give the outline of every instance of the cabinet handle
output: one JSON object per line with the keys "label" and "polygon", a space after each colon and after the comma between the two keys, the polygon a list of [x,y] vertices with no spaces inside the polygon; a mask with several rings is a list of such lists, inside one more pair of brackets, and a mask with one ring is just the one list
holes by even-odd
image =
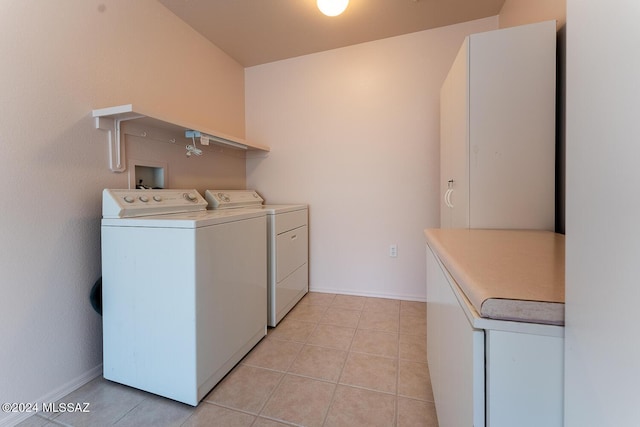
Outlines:
{"label": "cabinet handle", "polygon": [[451,195],[453,191],[451,188],[447,190],[445,194],[445,202],[447,206],[447,207],[452,208],[454,207],[451,201]]}
{"label": "cabinet handle", "polygon": [[452,208],[454,207],[451,201],[451,195],[453,191],[453,185],[455,181],[451,179],[447,181],[447,186],[448,188],[444,195],[445,203],[447,207]]}
{"label": "cabinet handle", "polygon": [[291,240],[295,240],[297,238],[297,234],[296,236],[295,234],[291,236]]}

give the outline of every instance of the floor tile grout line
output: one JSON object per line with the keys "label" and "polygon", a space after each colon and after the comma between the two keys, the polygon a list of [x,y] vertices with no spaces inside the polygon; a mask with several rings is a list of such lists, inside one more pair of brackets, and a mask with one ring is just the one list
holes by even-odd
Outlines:
{"label": "floor tile grout line", "polygon": [[336,383],[330,400],[324,415],[322,424],[323,426],[326,424],[329,413],[334,402],[340,381],[346,365],[349,359],[349,355],[351,352],[351,348],[357,332],[360,320],[361,319],[365,304],[363,304],[362,310],[357,310],[360,312],[357,324],[350,342],[349,346],[346,351],[346,356],[339,373],[338,378]]}
{"label": "floor tile grout line", "polygon": [[402,394],[398,394],[397,398],[401,398],[413,400],[419,402],[429,402],[434,403],[434,401],[426,398],[424,399],[413,396],[410,396]]}
{"label": "floor tile grout line", "polygon": [[287,374],[283,372],[275,387],[272,389],[262,405],[261,406],[256,415],[259,416],[257,417],[262,416],[262,412],[266,407],[271,400],[274,394],[278,389],[281,385],[285,378]]}
{"label": "floor tile grout line", "polygon": [[123,414],[123,415],[113,422],[113,425],[117,424],[119,422],[129,414],[141,405],[141,404],[149,399],[149,397],[144,397],[144,398],[128,411]]}
{"label": "floor tile grout line", "polygon": [[55,415],[51,417],[50,416],[44,414],[51,414],[51,412],[37,411],[35,414],[35,415],[48,421],[52,421],[60,415],[60,413],[55,413]]}
{"label": "floor tile grout line", "polygon": [[[326,383],[332,384],[334,388],[329,404],[326,409],[323,418],[323,424],[324,424],[334,398],[337,387],[337,382],[335,383],[321,379],[309,378],[310,379],[322,381]],[[267,400],[264,405],[261,409],[259,414],[261,417],[263,409],[265,408],[275,392],[283,381],[286,375],[299,376],[297,377],[307,378],[304,376],[298,375],[287,371],[283,376],[280,381],[278,385],[274,389]],[[319,320],[315,322],[315,326],[311,332],[307,336],[296,358],[297,358],[305,345],[314,345],[309,343],[310,337],[317,331],[321,324]],[[332,306],[328,305],[325,309],[323,314]],[[318,346],[316,347],[331,348],[324,346]],[[335,294],[332,301],[332,303],[335,299]],[[280,421],[279,419],[275,419],[276,421]],[[340,376],[338,374],[338,381]],[[295,362],[292,362],[291,366]],[[355,329],[354,334],[355,336]],[[346,364],[346,357],[345,362]],[[344,363],[343,366],[344,369]]]}
{"label": "floor tile grout line", "polygon": [[394,356],[378,353],[374,353],[366,351],[356,350],[352,350],[349,352],[353,353],[366,355],[379,357],[382,358],[393,360],[398,360],[398,357],[394,355]]}
{"label": "floor tile grout line", "polygon": [[[318,305],[314,305],[311,307],[322,307],[325,309],[317,316],[321,318],[318,320],[311,320],[304,318],[304,314],[297,314],[293,311],[298,307],[297,305],[284,317],[288,317],[291,319],[298,321],[303,321],[311,323],[320,323],[320,321],[326,312],[329,308],[329,306]],[[294,317],[289,317],[292,313]]]}
{"label": "floor tile grout line", "polygon": [[256,419],[252,424],[253,427],[260,419],[260,418],[265,419],[289,426],[298,427],[306,427],[306,426],[286,420],[280,419],[275,417],[264,415],[260,415],[256,417]]}
{"label": "floor tile grout line", "polygon": [[210,405],[222,408],[236,412],[257,417],[259,416],[259,414],[251,411],[239,408],[220,402],[204,401],[204,400],[199,403],[199,405],[203,404]]}
{"label": "floor tile grout line", "polygon": [[66,422],[57,421],[54,419],[48,419],[47,417],[46,421],[48,422],[44,425],[46,426],[50,424],[51,423],[56,426],[67,427],[75,427],[71,424],[65,423]]}
{"label": "floor tile grout line", "polygon": [[338,380],[334,381],[329,380],[322,378],[315,377],[307,375],[300,374],[292,372],[287,372],[284,374],[291,376],[317,381],[329,384],[336,385],[338,384]]}
{"label": "floor tile grout line", "polygon": [[[257,413],[257,417],[262,416],[262,413],[269,403],[274,395],[281,385],[285,378],[288,374],[288,372],[283,372],[277,371],[282,373],[281,377],[278,382],[278,383],[271,391],[263,404]],[[313,330],[307,335],[301,347],[296,356],[296,359],[304,347],[307,343],[310,337],[317,329],[320,323],[316,322],[306,322],[309,323],[315,323]],[[273,330],[277,329],[277,325],[275,329]],[[295,359],[291,362],[295,361]]]}
{"label": "floor tile grout line", "polygon": [[[290,426],[300,427],[304,427],[290,421],[275,418],[270,416],[258,414],[226,405],[220,403],[214,402],[202,401],[201,404],[206,404],[218,407],[232,411],[255,417],[251,425],[253,426],[261,419],[267,419],[273,421]],[[186,424],[193,414],[182,424],[182,425]]]}
{"label": "floor tile grout line", "polygon": [[[265,400],[263,404],[258,411],[257,415],[261,417],[262,413],[267,406],[270,401],[283,382],[287,374],[287,372],[283,372],[279,380],[277,385],[272,389],[268,396]],[[303,348],[304,344],[303,342],[303,346],[300,348]],[[308,336],[307,339],[308,341]],[[305,342],[306,344],[306,339]]]}
{"label": "floor tile grout line", "polygon": [[[241,361],[242,364],[256,368],[266,369],[271,371],[283,373],[287,373],[304,348],[306,344],[301,342],[284,340],[273,338],[270,340],[278,341],[282,343],[291,343],[300,344],[300,348],[297,351],[294,357],[291,358],[291,361],[285,369],[283,370],[261,366],[247,362]],[[256,346],[250,351],[253,351],[257,346]]]}
{"label": "floor tile grout line", "polygon": [[396,364],[397,368],[396,375],[395,400],[394,405],[394,426],[398,426],[399,410],[399,404],[400,382],[400,340],[402,316],[402,302],[400,302],[400,306],[398,312],[398,339],[396,357]]}
{"label": "floor tile grout line", "polygon": [[[367,391],[375,393],[382,394],[396,398],[398,397],[396,392],[391,392],[367,387],[353,384],[343,383],[337,382],[339,383],[335,384],[346,388],[353,388],[355,389]],[[406,396],[402,396],[400,397],[404,397]]]}

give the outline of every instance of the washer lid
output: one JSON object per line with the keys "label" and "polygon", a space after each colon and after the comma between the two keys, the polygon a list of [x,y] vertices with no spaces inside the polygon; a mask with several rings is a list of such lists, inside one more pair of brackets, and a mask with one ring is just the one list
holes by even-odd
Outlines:
{"label": "washer lid", "polygon": [[205,197],[208,203],[208,209],[215,209],[242,208],[251,207],[260,207],[264,201],[256,191],[252,190],[205,190]]}
{"label": "washer lid", "polygon": [[254,218],[266,217],[266,212],[258,209],[243,209],[209,210],[205,210],[199,211],[134,217],[116,218],[103,218],[101,224],[104,227],[132,227],[152,229],[194,229],[230,223],[233,223]]}

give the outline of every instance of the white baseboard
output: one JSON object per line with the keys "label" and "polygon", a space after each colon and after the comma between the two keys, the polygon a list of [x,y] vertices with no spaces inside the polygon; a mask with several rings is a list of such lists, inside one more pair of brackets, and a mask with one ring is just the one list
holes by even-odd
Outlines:
{"label": "white baseboard", "polygon": [[426,302],[425,296],[411,295],[392,294],[382,293],[364,292],[360,291],[358,292],[346,291],[342,289],[337,289],[321,287],[316,287],[310,286],[310,292],[326,293],[348,295],[369,297],[378,298],[383,298],[401,300],[415,301],[422,302]]}
{"label": "white baseboard", "polygon": [[[55,402],[86,384],[102,374],[103,368],[102,363],[70,381],[39,398],[31,400],[31,403],[38,403],[38,404]],[[9,413],[7,414],[0,414],[0,427],[12,427],[35,414],[32,413]]]}

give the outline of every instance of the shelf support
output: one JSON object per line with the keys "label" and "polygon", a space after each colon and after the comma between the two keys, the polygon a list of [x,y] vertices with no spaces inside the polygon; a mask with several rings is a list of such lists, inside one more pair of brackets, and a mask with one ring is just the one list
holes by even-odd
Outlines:
{"label": "shelf support", "polygon": [[121,131],[121,122],[145,117],[141,115],[139,116],[128,116],[124,118],[95,117],[95,124],[96,128],[107,132],[108,143],[109,147],[109,166],[111,171],[119,173],[126,171],[126,164],[124,142],[124,137]]}

